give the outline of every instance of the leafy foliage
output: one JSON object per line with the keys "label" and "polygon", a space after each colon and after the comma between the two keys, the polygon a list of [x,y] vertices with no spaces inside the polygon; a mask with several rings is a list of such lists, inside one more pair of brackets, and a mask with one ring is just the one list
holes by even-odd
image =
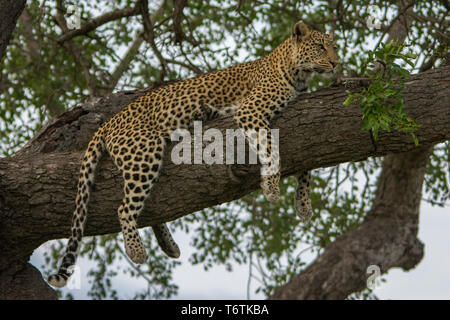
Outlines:
{"label": "leafy foliage", "polygon": [[410,117],[404,110],[404,104],[403,93],[405,86],[405,81],[410,77],[410,71],[400,65],[397,60],[405,63],[414,69],[415,65],[412,59],[416,59],[416,55],[411,53],[401,53],[406,44],[400,44],[391,41],[389,44],[382,44],[382,47],[376,50],[368,50],[368,57],[362,61],[361,70],[361,74],[370,79],[370,85],[366,88],[362,88],[360,92],[353,92],[347,91],[348,97],[343,104],[347,106],[354,102],[359,103],[363,113],[363,125],[361,129],[371,131],[376,142],[378,139],[378,131],[382,130],[390,132],[391,126],[396,130],[411,134],[416,145],[418,145],[418,141],[413,132],[419,127],[415,120]]}

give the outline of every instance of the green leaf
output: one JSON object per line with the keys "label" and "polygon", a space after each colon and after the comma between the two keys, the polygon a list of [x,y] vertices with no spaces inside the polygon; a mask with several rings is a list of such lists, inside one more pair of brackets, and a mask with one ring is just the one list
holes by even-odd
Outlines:
{"label": "green leaf", "polygon": [[343,105],[347,107],[351,104],[355,97],[353,96],[348,96],[347,98],[343,103]]}

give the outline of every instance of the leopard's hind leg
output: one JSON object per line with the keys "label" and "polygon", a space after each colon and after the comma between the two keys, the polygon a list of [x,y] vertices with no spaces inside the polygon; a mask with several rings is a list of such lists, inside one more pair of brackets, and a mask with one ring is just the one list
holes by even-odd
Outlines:
{"label": "leopard's hind leg", "polygon": [[102,126],[95,134],[93,138],[90,142],[83,158],[78,183],[76,199],[76,207],[72,217],[72,226],[70,238],[69,238],[66,251],[62,260],[57,274],[50,275],[48,279],[50,285],[60,288],[66,285],[67,281],[71,275],[78,255],[81,247],[81,243],[85,225],[87,218],[87,210],[90,196],[91,188],[94,182],[95,171],[101,157],[105,149],[104,136],[104,129]]}
{"label": "leopard's hind leg", "polygon": [[[118,214],[125,244],[125,249],[127,254],[134,263],[144,263],[146,256],[145,249],[140,238],[137,228],[137,220],[144,207],[145,200],[148,198],[149,194],[159,175],[162,166],[164,149],[166,144],[165,139],[155,132],[149,132],[142,130],[141,132],[137,132],[132,139],[125,137],[116,137],[115,142],[108,145],[108,148],[115,163],[122,173],[124,180],[124,197],[121,204],[118,209]],[[168,256],[175,258],[179,256],[179,248],[173,240],[167,228],[164,224],[153,226],[159,244]]]}
{"label": "leopard's hind leg", "polygon": [[171,234],[166,224],[162,222],[162,224],[153,225],[152,228],[155,236],[160,247],[165,253],[168,256],[172,258],[178,258],[180,255],[180,250],[178,246],[173,239]]}
{"label": "leopard's hind leg", "polygon": [[308,223],[311,219],[313,213],[312,208],[310,196],[311,188],[311,171],[304,171],[300,173],[298,179],[298,183],[296,191],[294,200],[296,201],[294,205],[296,213],[304,223]]}

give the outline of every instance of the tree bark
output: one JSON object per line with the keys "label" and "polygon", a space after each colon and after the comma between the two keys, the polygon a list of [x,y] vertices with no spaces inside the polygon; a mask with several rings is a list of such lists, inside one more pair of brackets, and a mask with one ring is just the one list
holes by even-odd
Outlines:
{"label": "tree bark", "polygon": [[[69,236],[70,227],[82,151],[98,126],[145,91],[141,90],[108,95],[100,99],[88,101],[64,113],[41,130],[30,143],[12,157],[0,159],[0,279],[9,279],[0,282],[0,294],[5,283],[11,283],[11,270],[26,266],[26,262],[34,249],[47,240]],[[279,118],[274,121],[272,128],[280,128],[280,151],[282,162],[282,176],[289,176],[302,170],[330,166],[343,162],[363,160],[370,156],[378,156],[415,150],[411,137],[401,133],[381,133],[379,141],[374,145],[369,133],[360,129],[362,112],[356,104],[346,108],[342,104],[346,97],[345,87],[333,87],[310,94],[302,95],[285,109]],[[228,175],[226,165],[175,165],[168,159],[158,184],[154,189],[139,220],[140,227],[176,219],[201,209],[239,198],[259,187],[259,167],[255,165],[237,165],[233,167],[242,179],[242,183],[237,183]],[[405,110],[422,125],[416,136],[424,147],[450,139],[450,94],[449,67],[444,67],[411,77],[405,92]],[[121,231],[115,213],[122,197],[122,178],[108,157],[104,157],[97,170],[96,186],[90,202],[86,235],[97,235]],[[226,128],[237,128],[231,117],[206,123],[204,129],[215,127],[225,132]],[[173,144],[168,151],[169,156]]]}
{"label": "tree bark", "polygon": [[13,1],[9,0],[0,0],[0,62],[4,55],[6,49],[9,43],[10,38],[13,31],[16,25],[17,21],[23,10],[25,8],[26,0],[17,0]]}

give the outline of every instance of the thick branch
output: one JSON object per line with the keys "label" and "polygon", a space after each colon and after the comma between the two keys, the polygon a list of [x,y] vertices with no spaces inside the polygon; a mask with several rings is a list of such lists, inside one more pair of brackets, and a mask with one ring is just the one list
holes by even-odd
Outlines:
{"label": "thick branch", "polygon": [[[16,156],[0,160],[0,252],[13,256],[28,254],[40,244],[50,239],[66,237],[69,233],[80,162],[83,150],[92,134],[100,124],[143,92],[138,92],[114,94],[94,102],[88,102],[65,113],[46,127]],[[280,128],[280,142],[283,176],[291,175],[301,170],[329,166],[344,162],[364,160],[368,157],[408,151],[415,148],[411,138],[407,135],[399,133],[382,133],[375,152],[369,133],[361,130],[361,112],[358,106],[343,107],[342,103],[346,97],[345,88],[334,87],[311,94],[305,94],[289,105],[273,124],[273,128]],[[225,165],[173,165],[167,156],[167,163],[139,221],[141,227],[176,219],[201,209],[239,198],[259,187],[259,171],[256,165],[241,165],[236,168],[244,178],[239,185],[230,178]],[[411,78],[407,85],[405,96],[406,111],[422,125],[417,136],[422,145],[429,145],[450,139],[450,67],[444,67]],[[120,230],[116,215],[122,194],[122,177],[106,156],[98,168],[96,187],[91,198],[86,234],[90,235],[116,232]],[[214,127],[224,131],[228,128],[237,128],[231,117],[207,123],[208,127]],[[0,258],[0,271],[8,262]]]}

